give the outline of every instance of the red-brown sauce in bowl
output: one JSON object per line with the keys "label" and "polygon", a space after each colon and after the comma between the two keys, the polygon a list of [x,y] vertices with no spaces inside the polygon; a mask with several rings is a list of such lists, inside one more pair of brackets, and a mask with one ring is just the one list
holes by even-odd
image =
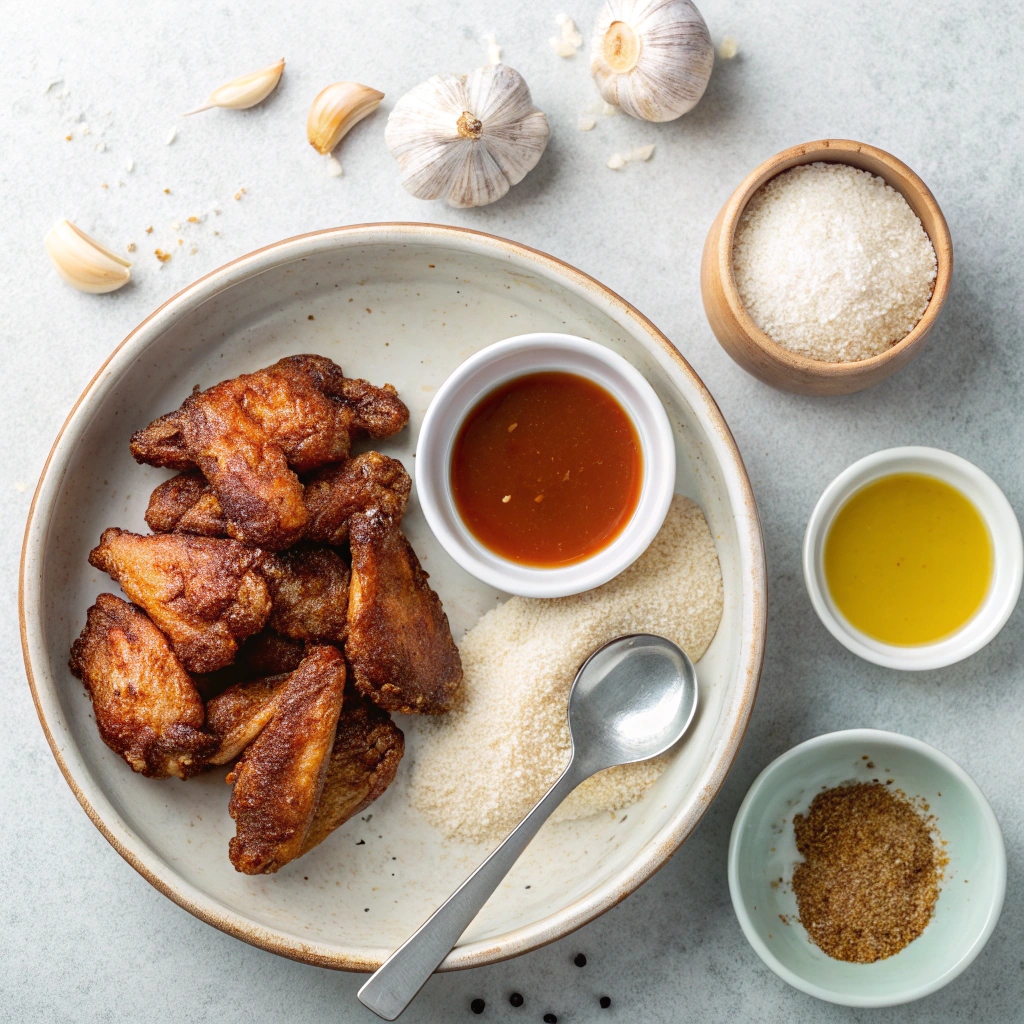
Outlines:
{"label": "red-brown sauce in bowl", "polygon": [[451,461],[451,485],[456,509],[470,532],[487,548],[510,561],[529,566],[551,568],[580,562],[610,545],[628,523],[638,505],[643,479],[643,455],[635,425],[615,397],[602,387],[582,375],[547,370],[515,378],[486,395],[468,414],[456,437]]}

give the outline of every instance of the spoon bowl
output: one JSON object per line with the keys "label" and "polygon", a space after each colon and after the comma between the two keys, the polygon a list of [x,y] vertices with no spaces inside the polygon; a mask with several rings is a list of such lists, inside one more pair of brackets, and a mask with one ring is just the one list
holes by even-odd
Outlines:
{"label": "spoon bowl", "polygon": [[572,754],[562,774],[524,819],[428,920],[373,974],[357,993],[360,1001],[384,1020],[396,1020],[433,973],[556,807],[582,782],[606,768],[647,759],[667,751],[681,739],[693,719],[697,703],[696,673],[692,662],[678,646],[663,637],[647,634],[622,635],[594,651],[578,670],[567,702]]}
{"label": "spoon bowl", "polygon": [[580,668],[569,697],[568,716],[574,754],[592,773],[612,766],[646,760],[668,751],[688,729],[697,709],[696,673],[690,660],[679,647],[665,638],[648,633],[618,637],[593,652]]}

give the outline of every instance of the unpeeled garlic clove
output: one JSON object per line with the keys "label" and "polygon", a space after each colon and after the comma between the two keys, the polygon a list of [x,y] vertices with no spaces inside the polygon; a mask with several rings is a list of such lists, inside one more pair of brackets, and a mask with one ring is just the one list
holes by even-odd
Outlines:
{"label": "unpeeled garlic clove", "polygon": [[129,281],[131,264],[105,247],[67,220],[57,221],[44,238],[44,243],[53,265],[63,280],[80,291],[92,293],[106,293],[119,289]]}
{"label": "unpeeled garlic clove", "polygon": [[322,155],[330,154],[353,126],[377,109],[384,97],[384,93],[356,82],[337,82],[324,88],[314,100],[307,119],[307,136],[310,143]]}
{"label": "unpeeled garlic clove", "polygon": [[205,104],[181,116],[189,116],[216,107],[235,109],[247,109],[263,101],[277,86],[282,76],[286,60],[282,58],[273,64],[261,69],[238,77],[226,83],[213,91]]}
{"label": "unpeeled garlic clove", "polygon": [[691,110],[701,98],[709,80],[714,60],[714,50],[706,24],[691,0],[608,0],[598,18],[592,42],[591,71],[603,99],[636,118],[656,122],[672,120]]}

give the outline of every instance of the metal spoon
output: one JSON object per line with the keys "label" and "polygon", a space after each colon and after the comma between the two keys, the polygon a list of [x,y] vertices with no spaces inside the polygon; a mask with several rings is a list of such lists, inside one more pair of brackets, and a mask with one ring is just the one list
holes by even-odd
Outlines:
{"label": "metal spoon", "polygon": [[572,747],[570,761],[560,777],[520,824],[424,924],[373,974],[357,993],[360,1001],[384,1020],[396,1020],[433,973],[556,807],[582,782],[605,768],[649,759],[668,750],[685,734],[698,704],[695,669],[686,654],[668,639],[648,634],[620,636],[594,651],[577,672],[569,697],[568,716]]}

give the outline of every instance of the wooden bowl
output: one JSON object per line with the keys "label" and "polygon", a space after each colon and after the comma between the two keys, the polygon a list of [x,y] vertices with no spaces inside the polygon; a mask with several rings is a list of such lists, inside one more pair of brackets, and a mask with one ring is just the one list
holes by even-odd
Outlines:
{"label": "wooden bowl", "polygon": [[[828,139],[790,147],[761,164],[739,185],[718,214],[707,235],[702,258],[701,289],[706,315],[719,342],[735,361],[754,376],[779,389],[802,394],[821,395],[847,394],[867,389],[897,372],[919,353],[948,295],[953,264],[952,244],[946,220],[927,186],[910,168],[889,153],[866,144],[848,140]],[[737,224],[751,197],[769,180],[794,166],[815,162],[844,163],[878,175],[903,196],[922,223],[935,249],[937,274],[931,299],[920,321],[909,334],[883,353],[857,362],[825,362],[793,353],[773,340],[755,324],[741,302],[732,268],[732,249]]]}

